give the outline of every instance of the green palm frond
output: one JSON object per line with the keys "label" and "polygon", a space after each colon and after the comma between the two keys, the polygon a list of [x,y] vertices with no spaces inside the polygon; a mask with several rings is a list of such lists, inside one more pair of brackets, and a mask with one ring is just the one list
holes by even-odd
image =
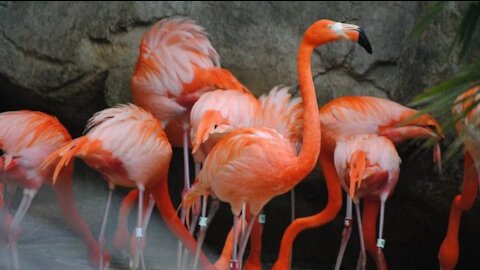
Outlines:
{"label": "green palm frond", "polygon": [[[421,93],[415,97],[409,106],[424,106],[420,111],[420,115],[426,113],[448,115],[447,120],[441,123],[445,131],[453,130],[457,121],[462,121],[471,110],[476,106],[480,106],[476,101],[460,115],[451,116],[451,109],[454,105],[455,100],[460,94],[473,87],[480,84],[480,60],[476,59],[468,66],[463,68],[451,78],[439,84],[426,89]],[[475,33],[479,23],[480,13],[480,1],[473,1],[468,4],[466,11],[463,16],[457,32],[446,55],[447,60],[456,47],[460,47],[459,54],[460,61],[464,60],[472,43],[472,38]],[[410,35],[414,38],[419,38],[436,17],[447,5],[449,1],[442,1],[434,4],[416,26]],[[461,150],[463,140],[462,136],[457,136],[446,150],[445,160],[449,160]],[[433,142],[427,142],[430,146]]]}
{"label": "green palm frond", "polygon": [[477,23],[480,16],[480,2],[476,1],[469,4],[469,6],[462,20],[461,24],[452,44],[449,51],[449,55],[453,51],[456,46],[462,46],[459,54],[461,60],[463,60],[470,46],[473,34],[474,34],[477,27]]}
{"label": "green palm frond", "polygon": [[435,17],[445,8],[448,3],[448,1],[440,1],[436,3],[435,3],[417,24],[413,30],[412,31],[410,35],[413,38],[419,38],[423,32],[425,32],[427,28],[432,22]]}

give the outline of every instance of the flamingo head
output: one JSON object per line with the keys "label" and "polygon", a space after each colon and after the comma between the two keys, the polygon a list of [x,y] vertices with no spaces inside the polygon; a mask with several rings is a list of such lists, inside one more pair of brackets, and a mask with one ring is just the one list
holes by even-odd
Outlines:
{"label": "flamingo head", "polygon": [[322,44],[335,41],[340,39],[344,39],[356,42],[365,49],[368,53],[372,54],[372,49],[369,41],[366,35],[364,30],[357,25],[337,22],[331,20],[323,19],[314,23],[306,32],[304,38],[306,42],[311,44],[315,47]]}
{"label": "flamingo head", "polygon": [[430,114],[421,114],[420,116],[416,110],[410,110],[403,113],[401,119],[397,122],[389,126],[380,127],[379,134],[387,137],[395,143],[399,143],[411,139],[421,139],[419,138],[429,139],[434,141],[433,156],[433,161],[438,164],[438,169],[441,170],[441,151],[439,142],[444,140],[445,138],[442,128],[436,120]]}
{"label": "flamingo head", "polygon": [[225,133],[229,132],[232,128],[228,120],[222,116],[221,112],[217,110],[207,110],[201,119],[195,134],[192,137],[192,153],[196,153],[201,144],[205,142],[212,136],[224,135]]}
{"label": "flamingo head", "polygon": [[394,122],[387,126],[380,127],[380,135],[388,137],[393,141],[397,143],[403,142],[403,141],[416,138],[425,138],[432,139],[436,141],[444,140],[445,139],[442,128],[438,123],[431,115],[427,114],[423,114],[419,115],[418,111],[412,110],[404,112],[399,120]]}
{"label": "flamingo head", "polygon": [[0,148],[0,171],[2,171],[6,172],[11,171],[15,168],[17,167],[17,158],[20,156],[15,156],[7,153],[4,149]]}

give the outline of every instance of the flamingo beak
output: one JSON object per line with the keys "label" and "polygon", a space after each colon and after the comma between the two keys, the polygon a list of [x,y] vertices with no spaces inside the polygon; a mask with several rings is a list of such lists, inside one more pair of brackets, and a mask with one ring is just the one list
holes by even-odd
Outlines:
{"label": "flamingo beak", "polygon": [[370,43],[365,32],[362,28],[359,28],[355,31],[358,31],[358,38],[357,43],[362,47],[370,54],[372,54],[372,48]]}
{"label": "flamingo beak", "polygon": [[192,154],[194,154],[198,151],[198,147],[199,148],[201,144],[201,140],[197,137],[192,143]]}
{"label": "flamingo beak", "polygon": [[3,167],[4,171],[8,171],[9,170],[15,166],[14,157],[10,155],[4,155],[4,162]]}
{"label": "flamingo beak", "polygon": [[[367,36],[364,30],[360,27],[356,25],[352,24],[343,23],[339,25],[335,24],[332,28],[335,30],[341,33],[343,31],[342,35],[346,38],[352,41],[355,41],[362,47],[370,54],[372,54],[372,48]],[[338,30],[341,29],[343,30]]]}

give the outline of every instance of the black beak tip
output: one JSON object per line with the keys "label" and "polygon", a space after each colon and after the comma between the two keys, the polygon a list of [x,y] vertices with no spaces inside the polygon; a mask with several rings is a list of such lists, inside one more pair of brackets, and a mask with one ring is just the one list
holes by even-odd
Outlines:
{"label": "black beak tip", "polygon": [[364,48],[369,54],[372,54],[372,48],[370,43],[366,35],[364,30],[361,28],[359,28],[358,31],[359,33],[358,44]]}

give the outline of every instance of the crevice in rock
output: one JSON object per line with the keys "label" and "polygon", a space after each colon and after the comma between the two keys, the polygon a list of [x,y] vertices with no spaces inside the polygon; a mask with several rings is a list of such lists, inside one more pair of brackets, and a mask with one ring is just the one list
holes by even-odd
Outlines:
{"label": "crevice in rock", "polygon": [[24,48],[20,45],[15,42],[12,38],[8,37],[5,32],[0,30],[0,35],[7,41],[18,51],[28,58],[32,58],[40,61],[47,62],[54,65],[58,65],[73,64],[73,62],[71,61],[66,60],[53,57],[48,55],[42,54],[34,50],[31,50]]}

